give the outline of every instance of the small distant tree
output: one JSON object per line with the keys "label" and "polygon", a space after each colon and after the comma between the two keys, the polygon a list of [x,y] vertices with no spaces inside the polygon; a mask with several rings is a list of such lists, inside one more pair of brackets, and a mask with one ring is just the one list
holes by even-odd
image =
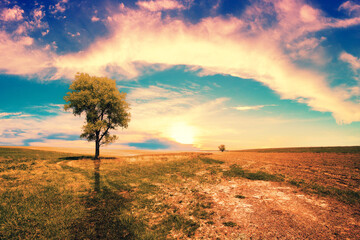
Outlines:
{"label": "small distant tree", "polygon": [[83,127],[83,131],[80,137],[88,140],[89,141],[95,141],[95,159],[99,159],[100,151],[100,146],[113,142],[117,139],[117,135],[110,135],[109,131],[118,127],[127,128],[130,120],[129,105],[126,101],[126,93],[121,92],[117,89],[115,80],[110,79],[106,77],[101,77],[91,76],[85,73],[77,73],[73,82],[68,89],[72,90],[63,98],[68,103],[64,105],[64,109],[67,110],[71,109],[74,115],[80,115],[85,113],[86,117],[86,123]]}
{"label": "small distant tree", "polygon": [[224,152],[225,150],[225,145],[219,145],[218,147],[221,152]]}

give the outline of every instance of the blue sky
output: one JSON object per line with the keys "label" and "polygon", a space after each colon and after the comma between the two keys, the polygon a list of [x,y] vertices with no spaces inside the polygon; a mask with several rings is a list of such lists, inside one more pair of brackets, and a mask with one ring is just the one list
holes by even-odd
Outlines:
{"label": "blue sky", "polygon": [[128,93],[127,98],[131,105],[132,118],[128,129],[115,131],[119,136],[119,141],[107,147],[125,149],[158,149],[181,150],[214,149],[222,143],[230,149],[277,147],[360,145],[360,1],[334,1],[256,0],[240,1],[218,0],[211,1],[179,0],[125,1],[85,1],[63,0],[41,1],[4,1],[0,2],[0,101],[0,145],[39,146],[92,147],[94,143],[89,143],[79,137],[84,119],[63,111],[63,99],[76,72],[85,72],[97,76],[107,76],[115,79],[120,90]]}

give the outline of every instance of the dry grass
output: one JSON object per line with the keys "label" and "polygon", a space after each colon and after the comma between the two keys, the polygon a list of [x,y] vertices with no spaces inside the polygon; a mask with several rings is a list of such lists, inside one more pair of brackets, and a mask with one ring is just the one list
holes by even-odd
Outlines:
{"label": "dry grass", "polygon": [[[76,154],[13,148],[0,148],[0,239],[118,239],[272,239],[276,238],[291,239],[335,239],[356,238],[360,233],[359,217],[356,203],[340,203],[333,194],[315,195],[306,190],[306,183],[311,181],[313,192],[326,192],[331,188],[355,192],[358,188],[359,172],[359,155],[353,154],[317,153],[258,153],[230,152],[218,154],[182,153],[177,152],[161,154],[157,152],[148,152],[144,155],[112,157],[102,158],[100,166],[82,151]],[[96,184],[101,191],[94,192]],[[341,179],[343,185],[339,184],[338,179]]]}

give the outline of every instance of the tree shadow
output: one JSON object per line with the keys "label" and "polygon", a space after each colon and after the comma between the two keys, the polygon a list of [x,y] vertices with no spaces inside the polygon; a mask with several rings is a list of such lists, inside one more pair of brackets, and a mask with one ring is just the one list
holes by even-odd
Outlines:
{"label": "tree shadow", "polygon": [[126,189],[117,189],[113,190],[105,186],[100,186],[100,170],[101,160],[94,160],[94,188],[86,196],[82,197],[81,201],[86,210],[84,214],[73,222],[71,230],[72,239],[138,239],[143,237],[144,235],[146,227],[144,223],[135,218],[130,211],[133,199],[130,198],[130,194],[124,194],[132,190]]}

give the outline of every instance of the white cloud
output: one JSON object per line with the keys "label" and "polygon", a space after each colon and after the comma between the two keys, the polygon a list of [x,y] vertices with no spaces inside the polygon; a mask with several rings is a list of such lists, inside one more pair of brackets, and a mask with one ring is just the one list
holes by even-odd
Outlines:
{"label": "white cloud", "polygon": [[23,117],[27,117],[32,115],[25,114],[21,112],[0,112],[0,118],[7,117],[16,118]]}
{"label": "white cloud", "polygon": [[352,68],[355,72],[360,69],[360,58],[358,58],[346,52],[342,52],[340,55],[339,59],[350,64]]}
{"label": "white cloud", "polygon": [[[176,65],[186,65],[190,69],[202,69],[202,75],[218,73],[244,78],[251,78],[264,84],[285,99],[292,99],[306,104],[316,111],[331,112],[338,123],[349,123],[353,121],[360,121],[360,112],[358,104],[349,100],[343,89],[330,87],[324,74],[298,67],[292,60],[299,58],[308,58],[315,48],[317,56],[312,60],[320,64],[324,58],[321,46],[322,37],[315,38],[312,33],[331,28],[343,28],[360,24],[360,18],[338,19],[326,17],[321,11],[301,1],[289,0],[280,0],[271,2],[261,1],[254,3],[239,17],[228,16],[227,18],[215,17],[208,17],[194,24],[170,17],[163,18],[159,10],[164,9],[172,9],[176,4],[185,5],[176,1],[158,1],[138,2],[139,9],[128,9],[123,4],[119,11],[110,15],[107,24],[111,33],[108,38],[97,39],[89,48],[77,53],[71,53],[60,56],[49,54],[48,50],[32,48],[23,41],[14,40],[3,32],[1,34],[0,50],[5,53],[0,59],[0,65],[4,72],[11,74],[32,74],[53,66],[58,70],[54,78],[67,77],[72,79],[76,72],[87,72],[93,75],[107,75],[110,71],[132,78],[139,76],[146,65],[164,68]],[[277,17],[277,23],[269,23],[269,20],[263,17],[263,12]]]}
{"label": "white cloud", "polygon": [[265,107],[272,106],[278,106],[273,104],[272,104],[270,105],[263,105],[247,106],[243,106],[231,107],[234,109],[241,111],[255,110],[259,110]]}
{"label": "white cloud", "polygon": [[23,19],[23,16],[24,10],[23,10],[18,6],[16,5],[12,8],[7,8],[3,9],[0,15],[0,20],[7,21],[19,21]]}
{"label": "white cloud", "polygon": [[139,6],[139,7],[147,10],[157,12],[155,11],[168,10],[178,9],[181,10],[186,9],[186,7],[182,4],[179,2],[175,0],[152,0],[148,1],[139,1],[135,3]]}
{"label": "white cloud", "polygon": [[0,57],[0,71],[4,71],[8,74],[36,74],[40,73],[51,66],[50,56],[51,54],[43,49],[39,49],[33,46],[33,39],[25,36],[19,37],[15,40],[8,34],[4,31],[0,31],[0,52],[2,53]]}
{"label": "white cloud", "polygon": [[[340,20],[324,17],[320,11],[298,1],[285,0],[275,2],[274,8],[280,22],[272,28],[264,28],[249,31],[249,22],[240,18],[232,17],[225,18],[217,17],[213,18],[209,17],[196,24],[185,23],[177,19],[168,18],[163,19],[159,13],[150,11],[134,10],[123,7],[120,13],[112,14],[109,25],[113,33],[111,38],[100,39],[83,52],[64,55],[57,58],[55,65],[58,70],[58,76],[70,74],[69,78],[76,72],[88,72],[95,75],[105,75],[109,67],[131,78],[142,74],[138,66],[144,66],[154,64],[167,66],[180,65],[202,68],[205,74],[210,73],[228,74],[243,78],[251,78],[261,82],[279,94],[282,98],[302,101],[315,110],[332,112],[335,119],[340,123],[349,123],[353,121],[360,121],[360,112],[357,104],[347,100],[339,89],[332,89],[328,84],[325,76],[317,72],[301,68],[292,63],[284,51],[285,46],[293,46],[295,41],[299,44],[293,48],[301,54],[301,49],[305,49],[304,56],[311,52],[311,44],[319,44],[320,39],[308,38],[306,34],[329,28],[345,27],[360,24],[360,18]],[[255,14],[250,11],[245,14]]]}

